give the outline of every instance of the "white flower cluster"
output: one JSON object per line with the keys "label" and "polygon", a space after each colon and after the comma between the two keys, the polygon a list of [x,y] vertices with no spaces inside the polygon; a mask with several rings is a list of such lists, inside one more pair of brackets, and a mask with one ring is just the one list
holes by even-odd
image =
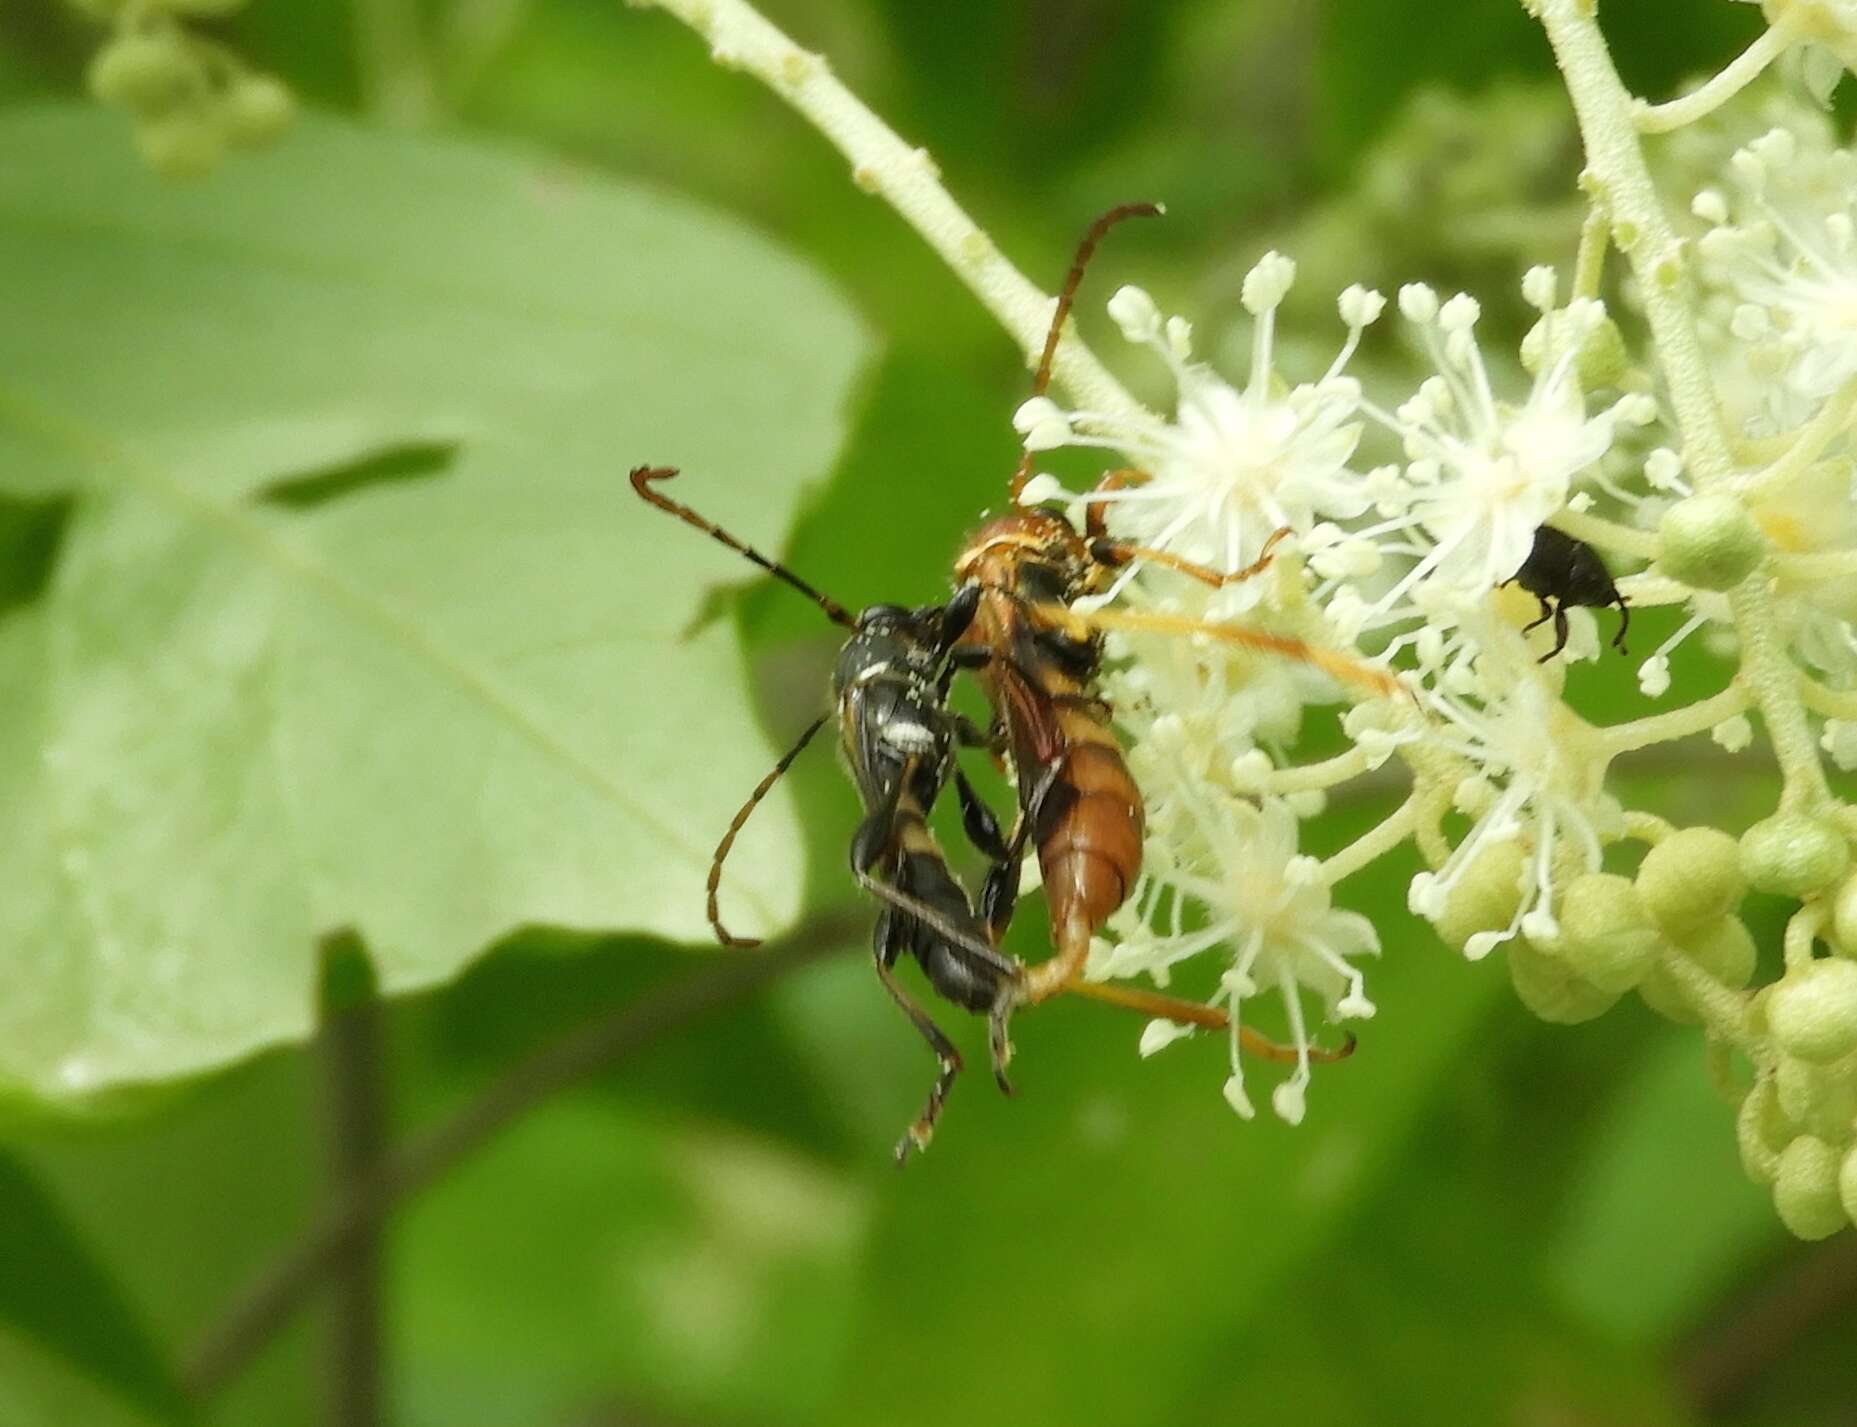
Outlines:
{"label": "white flower cluster", "polygon": [[[1310,1009],[1338,1022],[1374,1015],[1360,962],[1381,949],[1377,928],[1334,902],[1336,883],[1412,835],[1429,865],[1410,882],[1408,905],[1473,961],[1505,947],[1518,995],[1549,1020],[1595,1016],[1630,990],[1671,1015],[1688,1016],[1699,975],[1733,998],[1753,974],[1734,906],[1746,884],[1805,895],[1797,837],[1715,868],[1709,915],[1668,890],[1671,864],[1695,839],[1621,806],[1606,784],[1618,753],[1706,731],[1731,752],[1753,741],[1751,681],[1684,707],[1601,728],[1566,701],[1567,664],[1601,657],[1598,606],[1678,606],[1682,617],[1637,672],[1648,697],[1670,691],[1672,653],[1698,629],[1732,650],[1747,636],[1745,591],[1758,568],[1785,677],[1803,680],[1825,751],[1843,767],[1857,762],[1857,215],[1857,158],[1810,132],[1776,131],[1734,155],[1723,186],[1698,196],[1704,348],[1746,448],[1728,485],[1702,489],[1655,367],[1633,363],[1620,328],[1591,292],[1563,300],[1552,269],[1530,270],[1521,293],[1538,318],[1518,350],[1494,353],[1479,340],[1480,304],[1414,283],[1398,292],[1399,334],[1430,370],[1402,401],[1376,401],[1349,368],[1386,302],[1358,286],[1340,295],[1340,350],[1319,378],[1297,382],[1277,369],[1277,316],[1296,274],[1290,260],[1270,252],[1246,276],[1251,368],[1237,384],[1194,359],[1191,328],[1135,287],[1118,290],[1108,308],[1127,340],[1161,357],[1177,393],[1171,417],[1113,415],[1032,400],[1015,417],[1029,451],[1079,445],[1117,453],[1113,478],[1093,493],[1038,477],[1025,499],[1102,505],[1111,538],[1169,559],[1131,562],[1097,601],[1214,624],[1237,619],[1399,675],[1408,698],[1382,698],[1301,662],[1237,653],[1215,638],[1114,634],[1105,685],[1149,811],[1143,877],[1096,947],[1089,974],[1171,981],[1204,956],[1223,962],[1210,997],[1232,1020],[1227,1101],[1251,1116],[1239,1033],[1273,997],[1295,1067],[1270,1095],[1281,1118],[1300,1121],[1318,1045]],[[1398,756],[1413,777],[1409,800],[1379,827],[1324,862],[1301,852],[1301,820],[1322,811],[1327,791]],[[1311,709],[1346,701],[1347,752],[1313,764],[1296,761]],[[1653,886],[1605,871],[1608,847],[1647,842]],[[1181,561],[1229,576],[1269,552],[1269,568],[1235,585],[1196,580]],[[1802,837],[1827,879],[1848,863],[1819,845],[1816,821]],[[1149,1055],[1191,1033],[1155,1021],[1140,1046]]]}
{"label": "white flower cluster", "polygon": [[[1575,749],[1557,675],[1491,600],[1529,558],[1539,527],[1565,510],[1625,427],[1654,417],[1655,405],[1640,395],[1595,402],[1581,385],[1580,356],[1607,319],[1596,300],[1555,307],[1552,273],[1531,272],[1524,290],[1543,315],[1534,377],[1517,384],[1494,375],[1477,342],[1478,304],[1415,284],[1400,291],[1398,308],[1435,372],[1391,412],[1366,399],[1347,368],[1384,299],[1356,286],[1339,297],[1344,341],[1320,378],[1293,384],[1277,370],[1273,342],[1277,312],[1294,279],[1293,263],[1270,252],[1246,276],[1243,300],[1254,321],[1250,369],[1241,387],[1192,359],[1191,330],[1134,287],[1118,290],[1108,307],[1126,337],[1163,358],[1179,393],[1172,419],[1114,417],[1035,399],[1015,417],[1030,450],[1079,445],[1119,451],[1143,477],[1100,494],[1112,537],[1226,574],[1249,567],[1274,539],[1275,565],[1246,582],[1214,587],[1160,564],[1131,563],[1107,598],[1211,623],[1240,618],[1368,660],[1361,643],[1381,630],[1378,661],[1404,670],[1416,699],[1359,708],[1346,719],[1355,747],[1324,776],[1290,762],[1308,708],[1347,696],[1332,678],[1296,660],[1233,656],[1211,640],[1118,635],[1106,687],[1150,808],[1144,877],[1093,962],[1092,975],[1170,977],[1180,963],[1215,950],[1229,958],[1214,995],[1234,1021],[1228,1100],[1250,1114],[1236,1030],[1247,998],[1278,993],[1297,1067],[1271,1098],[1284,1119],[1301,1119],[1312,1044],[1302,999],[1306,991],[1336,1020],[1373,1014],[1356,959],[1380,948],[1371,923],[1332,904],[1333,884],[1352,867],[1345,855],[1329,866],[1299,852],[1299,817],[1320,811],[1324,786],[1375,767],[1402,745],[1421,745],[1457,769],[1450,800],[1472,821],[1456,852],[1412,884],[1413,909],[1437,918],[1481,848],[1504,841],[1527,844],[1525,891],[1507,926],[1475,935],[1467,950],[1478,957],[1525,926],[1546,932],[1563,863],[1596,871],[1604,836],[1618,836],[1620,817]],[[1366,468],[1357,458],[1370,425],[1396,460]],[[1027,499],[1080,498],[1040,477]],[[1597,652],[1589,621],[1579,627],[1574,653]],[[1143,1042],[1151,1052],[1177,1035],[1158,1023]]]}

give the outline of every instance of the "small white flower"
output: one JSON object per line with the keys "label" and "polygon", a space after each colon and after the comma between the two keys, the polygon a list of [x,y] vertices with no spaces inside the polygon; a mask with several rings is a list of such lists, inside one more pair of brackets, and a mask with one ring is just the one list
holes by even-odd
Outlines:
{"label": "small white flower", "polygon": [[[1296,1068],[1272,1104],[1286,1121],[1298,1122],[1308,1078],[1310,1037],[1301,994],[1308,989],[1324,1002],[1331,1018],[1372,1016],[1375,1009],[1350,958],[1379,952],[1378,934],[1365,916],[1334,908],[1317,862],[1297,853],[1297,820],[1286,804],[1271,799],[1257,806],[1187,774],[1149,792],[1148,864],[1132,902],[1110,923],[1119,938],[1105,965],[1110,976],[1149,974],[1162,982],[1183,961],[1220,947],[1231,957],[1213,1002],[1225,1004],[1231,1020],[1231,1075],[1224,1092],[1240,1115],[1251,1115],[1238,1044],[1244,1001],[1274,992],[1281,995],[1298,1059]],[[1150,1029],[1142,1044],[1156,1050],[1166,1041]]]}
{"label": "small white flower", "polygon": [[1827,718],[1819,742],[1841,771],[1857,770],[1857,723]]}
{"label": "small white flower", "polygon": [[[1376,624],[1391,623],[1418,613],[1407,603],[1423,585],[1478,596],[1513,577],[1532,547],[1536,530],[1569,502],[1574,480],[1595,466],[1612,446],[1618,422],[1644,418],[1643,404],[1630,398],[1589,416],[1576,365],[1581,343],[1605,319],[1602,305],[1585,299],[1544,317],[1551,360],[1542,360],[1527,397],[1518,406],[1498,400],[1474,332],[1479,306],[1462,293],[1441,305],[1430,289],[1415,286],[1401,290],[1400,308],[1415,325],[1438,370],[1393,414],[1367,404],[1363,408],[1401,436],[1409,459],[1402,476],[1404,502],[1378,501],[1388,519],[1371,534],[1403,529],[1415,540],[1416,564],[1373,603]],[[1536,298],[1545,297],[1548,282],[1531,272],[1524,285]]]}
{"label": "small white flower", "polygon": [[1761,385],[1771,425],[1784,428],[1805,418],[1818,403],[1857,376],[1857,241],[1857,155],[1832,146],[1827,128],[1802,126],[1803,132],[1779,127],[1736,153],[1729,167],[1736,186],[1735,223],[1720,195],[1697,207],[1711,226],[1698,245],[1704,279],[1722,293],[1728,305],[1713,318],[1726,362],[1755,376],[1771,374]]}
{"label": "small white flower", "polygon": [[[1465,956],[1477,960],[1521,931],[1542,942],[1559,936],[1552,910],[1557,869],[1569,863],[1587,872],[1600,870],[1604,839],[1622,832],[1622,812],[1603,788],[1604,758],[1590,752],[1587,728],[1548,685],[1519,634],[1486,615],[1468,613],[1466,630],[1422,660],[1433,683],[1426,702],[1434,720],[1424,734],[1471,763],[1477,774],[1458,788],[1460,809],[1474,821],[1443,867],[1417,875],[1409,887],[1410,910],[1435,922],[1444,913],[1452,890],[1487,844],[1520,840],[1526,851],[1521,899],[1508,928],[1474,934],[1466,943]],[[1453,682],[1458,688],[1446,693],[1437,686]]]}
{"label": "small white flower", "polygon": [[[1226,572],[1253,562],[1278,528],[1307,534],[1321,517],[1351,519],[1365,512],[1372,496],[1349,465],[1360,436],[1358,384],[1341,374],[1360,338],[1383,304],[1378,294],[1351,287],[1339,304],[1349,331],[1341,351],[1321,380],[1286,389],[1273,369],[1275,312],[1294,277],[1294,263],[1273,252],[1262,259],[1245,279],[1244,301],[1254,318],[1251,370],[1245,388],[1235,388],[1208,367],[1191,362],[1191,327],[1176,317],[1162,323],[1150,296],[1127,286],[1111,298],[1111,313],[1128,339],[1153,350],[1171,369],[1179,392],[1173,420],[1062,410],[1053,403],[1026,403],[1014,421],[1032,451],[1079,445],[1116,451],[1148,479],[1102,496],[1111,531],[1118,538]],[[1233,611],[1255,603],[1264,588],[1254,582],[1227,590]]]}

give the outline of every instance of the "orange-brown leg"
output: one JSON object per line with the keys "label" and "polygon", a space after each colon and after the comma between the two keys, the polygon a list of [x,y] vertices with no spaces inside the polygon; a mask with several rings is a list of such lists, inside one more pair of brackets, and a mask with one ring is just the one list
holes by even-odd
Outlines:
{"label": "orange-brown leg", "polygon": [[1215,587],[1244,582],[1263,572],[1273,561],[1276,547],[1293,532],[1287,527],[1281,527],[1268,538],[1258,559],[1236,571],[1222,572],[1157,549],[1107,540],[1094,540],[1089,547],[1092,555],[1101,563],[1119,567],[1137,559],[1165,567]]}
{"label": "orange-brown leg", "polygon": [[[1147,473],[1133,468],[1120,468],[1106,473],[1091,493],[1111,492],[1147,483],[1151,478]],[[1093,542],[1107,536],[1106,518],[1106,502],[1085,500],[1086,536]]]}
{"label": "orange-brown leg", "polygon": [[[1218,1006],[1189,1001],[1119,983],[1078,980],[1066,988],[1069,993],[1095,1000],[1154,1018],[1170,1020],[1180,1024],[1219,1030],[1228,1029],[1230,1022],[1227,1013]],[[1273,1040],[1253,1030],[1240,1026],[1240,1045],[1246,1053],[1262,1059],[1290,1063],[1297,1060],[1296,1049]],[[1342,1048],[1334,1051],[1311,1047],[1309,1057],[1312,1062],[1323,1063],[1342,1060],[1354,1052],[1356,1041],[1350,1032]]]}
{"label": "orange-brown leg", "polygon": [[1345,682],[1366,687],[1383,696],[1412,695],[1390,671],[1334,650],[1322,649],[1295,638],[1267,633],[1236,622],[1198,620],[1182,616],[1111,609],[1080,611],[1060,605],[1031,605],[1035,613],[1064,627],[1204,637],[1259,653],[1273,654],[1307,663]]}

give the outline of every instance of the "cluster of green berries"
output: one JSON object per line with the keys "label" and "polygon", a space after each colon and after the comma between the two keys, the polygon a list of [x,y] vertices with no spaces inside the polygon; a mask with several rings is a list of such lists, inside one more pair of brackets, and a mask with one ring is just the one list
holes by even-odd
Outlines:
{"label": "cluster of green berries", "polygon": [[134,122],[136,146],[150,166],[168,178],[197,177],[213,169],[230,147],[257,148],[273,142],[289,127],[296,109],[291,91],[275,77],[254,73],[228,48],[188,29],[184,20],[222,16],[240,8],[246,0],[76,0],[85,10],[112,23],[113,33],[88,66],[89,89],[102,102],[125,110]]}
{"label": "cluster of green berries", "polygon": [[[1595,1018],[1633,990],[1654,1011],[1678,1022],[1746,1025],[1754,1072],[1737,1120],[1743,1161],[1751,1177],[1771,1189],[1781,1221],[1801,1238],[1819,1239],[1857,1222],[1857,884],[1847,840],[1835,824],[1808,813],[1780,812],[1736,837],[1710,826],[1671,830],[1648,850],[1634,876],[1582,872],[1559,888],[1552,937],[1527,933],[1509,943],[1506,960],[1517,994],[1533,1013],[1550,1022],[1573,1023]],[[1508,925],[1520,902],[1524,852],[1513,841],[1486,848],[1456,887],[1438,930],[1461,948],[1474,933]],[[1821,909],[1819,939],[1789,950],[1787,969],[1777,981],[1752,991],[1758,948],[1737,910],[1748,889],[1798,899]]]}

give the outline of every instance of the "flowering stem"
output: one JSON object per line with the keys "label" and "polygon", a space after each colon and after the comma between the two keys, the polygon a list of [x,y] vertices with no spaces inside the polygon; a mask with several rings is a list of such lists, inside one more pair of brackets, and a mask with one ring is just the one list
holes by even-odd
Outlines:
{"label": "flowering stem", "polygon": [[1547,34],[1572,99],[1586,151],[1588,191],[1595,190],[1611,219],[1614,240],[1629,260],[1642,289],[1642,300],[1668,383],[1669,397],[1685,443],[1686,463],[1700,484],[1727,479],[1733,465],[1690,300],[1682,244],[1669,224],[1645,160],[1632,117],[1632,99],[1615,70],[1589,0],[1537,0],[1533,7]]}
{"label": "flowering stem", "polygon": [[1610,243],[1610,220],[1603,207],[1596,204],[1589,207],[1583,223],[1576,256],[1572,281],[1572,298],[1596,299],[1601,289],[1605,259]]}
{"label": "flowering stem", "polygon": [[1406,840],[1416,830],[1421,800],[1415,793],[1385,819],[1353,842],[1339,850],[1322,863],[1321,873],[1324,881],[1332,886],[1378,859]]}
{"label": "flowering stem", "polygon": [[[752,73],[819,130],[851,162],[853,181],[889,204],[910,224],[1020,345],[1030,366],[1041,351],[1055,301],[1021,274],[940,184],[936,164],[925,149],[911,147],[833,76],[824,57],[802,49],[743,0],[635,0],[662,9],[700,34],[710,44],[716,63]],[[1136,415],[1143,409],[1074,336],[1058,346],[1053,376],[1078,403],[1098,411]]]}
{"label": "flowering stem", "polygon": [[1818,581],[1843,578],[1857,573],[1857,548],[1805,553],[1780,553],[1773,556],[1773,567],[1783,578],[1805,581]]}
{"label": "flowering stem", "polygon": [[1786,26],[1775,25],[1767,28],[1730,64],[1698,88],[1674,100],[1656,106],[1640,99],[1633,103],[1633,119],[1640,132],[1661,133],[1692,123],[1712,112],[1760,75],[1794,40]]}
{"label": "flowering stem", "polygon": [[1566,509],[1554,514],[1549,523],[1574,538],[1646,560],[1656,560],[1661,552],[1661,543],[1655,533],[1630,527],[1583,512]]}
{"label": "flowering stem", "polygon": [[1832,689],[1806,674],[1796,671],[1795,676],[1800,699],[1808,709],[1823,716],[1848,721],[1857,721],[1857,691]]}
{"label": "flowering stem", "polygon": [[1673,946],[1662,952],[1661,964],[1690,1006],[1704,1022],[1711,1035],[1744,1047],[1752,1040],[1747,1027],[1746,998],[1710,975]]}
{"label": "flowering stem", "polygon": [[1739,677],[1751,689],[1760,708],[1783,778],[1782,804],[1789,806],[1822,806],[1832,801],[1819,753],[1797,691],[1797,671],[1787,658],[1773,608],[1774,596],[1767,574],[1758,570],[1730,593],[1730,605],[1742,643],[1742,662]]}
{"label": "flowering stem", "polygon": [[1813,958],[1813,945],[1824,923],[1826,914],[1822,902],[1813,902],[1800,907],[1788,921],[1783,937],[1784,963],[1790,972],[1809,964]]}
{"label": "flowering stem", "polygon": [[1310,791],[1324,791],[1370,770],[1374,760],[1369,745],[1357,744],[1342,754],[1315,763],[1272,770],[1262,781],[1261,791],[1278,796]]}
{"label": "flowering stem", "polygon": [[1722,721],[1746,710],[1749,705],[1748,693],[1738,680],[1715,695],[1679,709],[1601,728],[1596,731],[1607,758],[1614,758],[1624,753],[1704,732]]}
{"label": "flowering stem", "polygon": [[1738,483],[1739,494],[1752,504],[1774,496],[1811,467],[1831,442],[1846,432],[1853,410],[1857,405],[1857,382],[1851,382],[1840,390],[1808,421],[1791,434],[1783,452],[1764,469],[1741,478]]}
{"label": "flowering stem", "polygon": [[[1685,463],[1699,489],[1734,479],[1734,463],[1695,319],[1695,305],[1682,242],[1671,228],[1652,180],[1632,118],[1632,101],[1613,65],[1590,0],[1535,0],[1533,7],[1546,32],[1570,93],[1586,150],[1588,183],[1599,190],[1612,216],[1614,237],[1636,274],[1684,448]],[[1830,796],[1804,712],[1796,695],[1765,571],[1758,571],[1730,592],[1730,606],[1743,651],[1741,675],[1763,716],[1784,780],[1783,803],[1825,803]]]}

